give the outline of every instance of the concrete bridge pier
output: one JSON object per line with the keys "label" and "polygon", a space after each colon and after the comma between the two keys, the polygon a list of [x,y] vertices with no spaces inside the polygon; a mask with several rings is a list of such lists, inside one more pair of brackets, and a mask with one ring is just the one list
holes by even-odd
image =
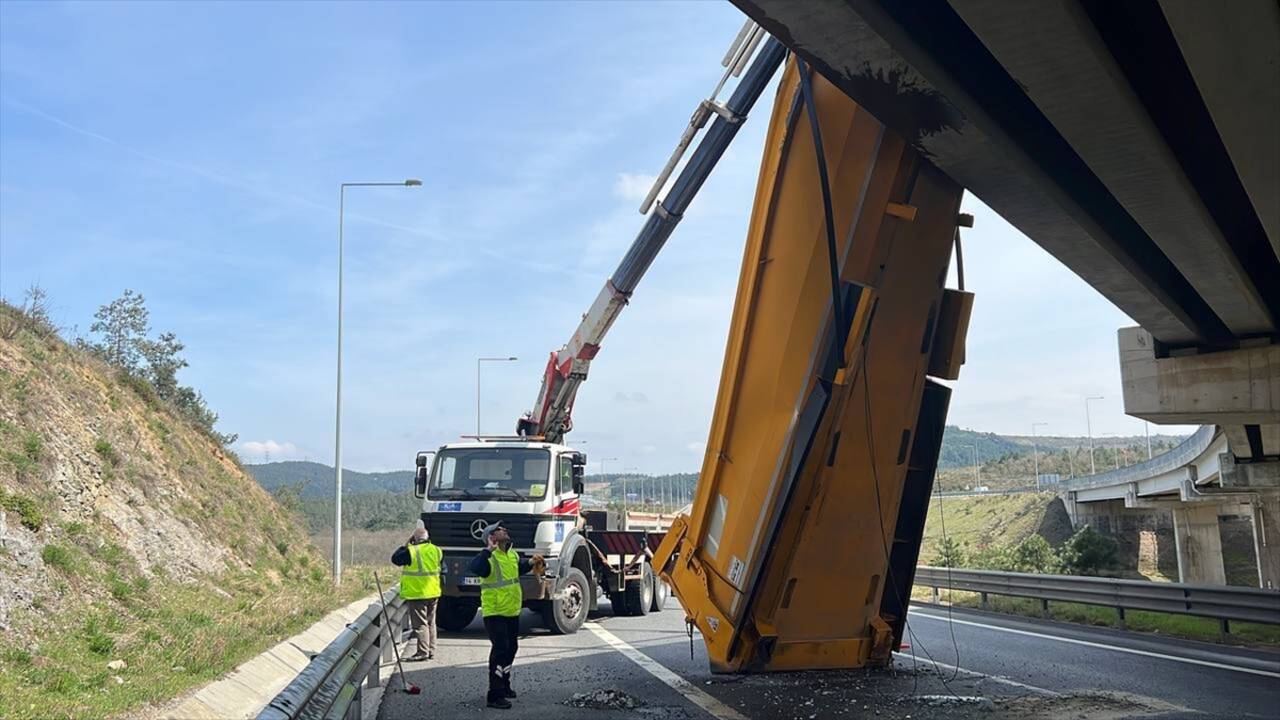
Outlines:
{"label": "concrete bridge pier", "polygon": [[1172,507],[1179,579],[1184,583],[1211,585],[1226,585],[1226,579],[1219,524],[1219,505],[1204,503],[1187,503]]}

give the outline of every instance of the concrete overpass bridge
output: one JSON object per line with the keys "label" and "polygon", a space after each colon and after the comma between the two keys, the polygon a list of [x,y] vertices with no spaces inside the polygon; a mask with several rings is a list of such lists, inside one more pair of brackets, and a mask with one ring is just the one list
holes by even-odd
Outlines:
{"label": "concrete overpass bridge", "polygon": [[1122,531],[1130,519],[1147,526],[1145,530],[1157,542],[1156,523],[1148,519],[1154,514],[1171,516],[1179,582],[1198,584],[1226,584],[1220,517],[1241,516],[1249,518],[1260,588],[1280,589],[1280,486],[1263,487],[1236,472],[1228,434],[1218,426],[1205,426],[1172,450],[1140,464],[1066,482],[1059,489],[1074,526],[1089,524],[1115,532]]}
{"label": "concrete overpass bridge", "polygon": [[833,0],[799,3],[788,0],[732,0],[735,4],[893,130],[907,138],[935,164],[1105,296],[1141,326],[1118,331],[1126,413],[1159,424],[1204,424],[1221,428],[1210,463],[1229,458],[1188,486],[1195,489],[1220,473],[1225,487],[1274,489],[1280,473],[1280,180],[1280,6],[1268,0],[1242,0],[1224,8],[1194,0],[1051,0],[1013,3],[1002,0]]}

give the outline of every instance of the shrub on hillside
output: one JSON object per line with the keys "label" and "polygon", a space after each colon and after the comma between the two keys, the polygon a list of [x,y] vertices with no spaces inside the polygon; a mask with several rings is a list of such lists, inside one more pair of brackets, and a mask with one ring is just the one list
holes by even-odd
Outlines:
{"label": "shrub on hillside", "polygon": [[1062,564],[1066,573],[1074,575],[1099,575],[1115,567],[1118,559],[1118,544],[1114,539],[1096,532],[1089,525],[1085,525],[1070,538],[1064,545],[1061,552]]}
{"label": "shrub on hillside", "polygon": [[38,532],[46,520],[37,503],[32,499],[22,495],[7,492],[0,487],[0,508],[18,515],[20,523],[30,530]]}

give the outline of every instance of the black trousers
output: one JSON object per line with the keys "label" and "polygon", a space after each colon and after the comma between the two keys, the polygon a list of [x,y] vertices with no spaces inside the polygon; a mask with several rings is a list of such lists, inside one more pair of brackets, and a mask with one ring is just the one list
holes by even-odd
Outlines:
{"label": "black trousers", "polygon": [[510,681],[513,662],[518,649],[519,617],[488,616],[483,620],[491,645],[488,667],[489,676],[488,693],[488,700],[494,700],[503,697],[506,690],[510,690]]}

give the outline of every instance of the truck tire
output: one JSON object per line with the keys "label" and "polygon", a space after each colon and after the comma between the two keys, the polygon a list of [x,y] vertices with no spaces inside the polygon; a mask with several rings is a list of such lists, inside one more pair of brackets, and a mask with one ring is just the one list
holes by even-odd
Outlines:
{"label": "truck tire", "polygon": [[556,593],[557,597],[545,603],[542,610],[544,622],[553,634],[574,634],[586,620],[591,603],[590,588],[585,574],[577,568],[570,567],[560,582],[560,590]]}
{"label": "truck tire", "polygon": [[624,607],[627,615],[634,616],[643,616],[649,613],[653,600],[653,577],[650,565],[646,562],[642,564],[641,579],[627,581],[624,590]]}
{"label": "truck tire", "polygon": [[451,598],[441,597],[439,605],[437,623],[441,629],[452,632],[461,631],[471,624],[479,607],[478,603]]}
{"label": "truck tire", "polygon": [[669,593],[669,589],[666,583],[659,577],[654,574],[653,579],[654,590],[652,594],[653,598],[651,609],[652,612],[661,612]]}

